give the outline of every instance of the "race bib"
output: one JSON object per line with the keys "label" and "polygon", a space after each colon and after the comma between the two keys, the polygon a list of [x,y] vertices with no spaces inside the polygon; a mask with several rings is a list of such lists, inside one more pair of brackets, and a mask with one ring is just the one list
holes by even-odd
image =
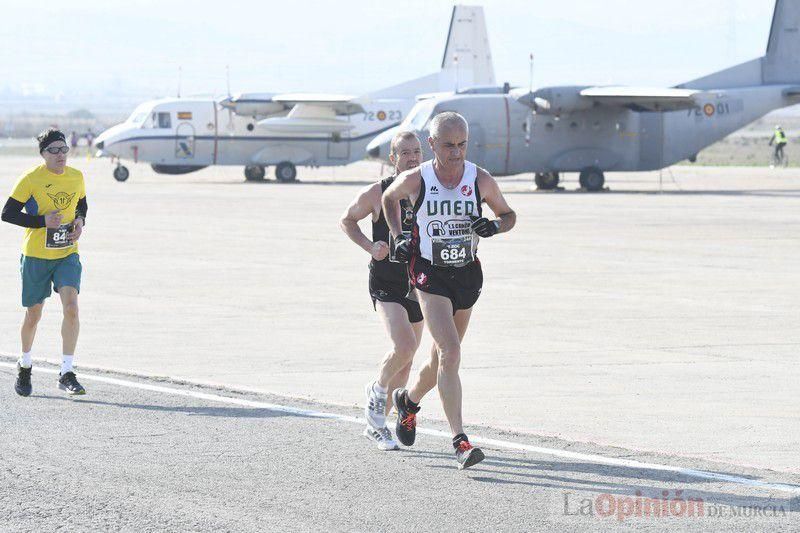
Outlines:
{"label": "race bib", "polygon": [[475,260],[475,256],[473,240],[471,236],[467,237],[447,238],[432,239],[432,255],[433,259],[432,263],[437,266],[457,267],[461,267]]}
{"label": "race bib", "polygon": [[73,245],[73,242],[69,239],[69,235],[72,231],[72,224],[62,225],[57,228],[46,228],[46,235],[45,248],[50,249],[56,249],[68,247]]}

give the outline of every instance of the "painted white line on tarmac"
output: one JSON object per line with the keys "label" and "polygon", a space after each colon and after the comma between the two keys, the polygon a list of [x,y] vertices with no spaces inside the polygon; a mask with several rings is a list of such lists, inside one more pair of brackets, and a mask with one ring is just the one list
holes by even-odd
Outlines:
{"label": "painted white line on tarmac", "polygon": [[[521,451],[590,463],[660,471],[696,478],[729,483],[768,490],[776,490],[800,495],[800,486],[780,483],[771,483],[739,476],[655,463],[650,463],[586,453],[528,445],[511,441],[486,438],[478,436],[470,436],[471,442],[497,448]],[[273,403],[236,398],[215,394],[137,382],[81,372],[81,380],[92,381],[130,388],[149,391],[225,404],[264,409],[312,418],[327,419],[362,425],[366,423],[363,418],[296,408]],[[447,432],[417,427],[417,433],[449,439],[453,437]],[[36,371],[58,375],[58,369],[37,366]],[[0,362],[0,367],[16,369],[16,363]],[[141,378],[148,379],[146,375]]]}

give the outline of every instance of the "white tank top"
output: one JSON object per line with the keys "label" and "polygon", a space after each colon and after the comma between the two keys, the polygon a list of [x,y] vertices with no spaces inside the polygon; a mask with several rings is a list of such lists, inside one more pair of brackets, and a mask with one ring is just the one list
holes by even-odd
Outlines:
{"label": "white tank top", "polygon": [[479,238],[471,229],[472,220],[481,217],[481,202],[477,184],[477,166],[466,160],[462,178],[456,187],[449,189],[443,186],[436,175],[433,166],[433,161],[425,161],[420,167],[422,182],[419,196],[415,205],[416,226],[414,231],[415,243],[421,257],[438,266],[462,267],[475,260]]}

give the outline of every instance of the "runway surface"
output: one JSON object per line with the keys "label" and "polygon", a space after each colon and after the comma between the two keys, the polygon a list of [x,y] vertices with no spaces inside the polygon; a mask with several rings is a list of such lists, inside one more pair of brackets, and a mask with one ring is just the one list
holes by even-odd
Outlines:
{"label": "runway surface", "polygon": [[[609,174],[607,194],[575,194],[575,176],[566,176],[564,193],[535,193],[528,175],[499,179],[519,220],[514,232],[483,241],[480,250],[486,281],[464,347],[465,422],[469,433],[509,432],[523,440],[563,442],[593,450],[618,449],[635,456],[666,456],[676,463],[724,465],[723,471],[757,471],[770,480],[800,475],[797,400],[800,294],[796,265],[800,263],[800,170],[676,167],[663,174],[663,193],[659,193],[658,173]],[[100,367],[149,376],[170,376],[258,394],[276,393],[282,402],[309,401],[343,412],[354,411],[388,344],[365,287],[368,257],[337,230],[338,217],[352,197],[379,174],[380,166],[362,163],[339,169],[300,170],[301,184],[243,183],[240,168],[209,169],[186,176],[160,176],[143,165],[132,166],[128,183],[114,183],[108,161],[72,161],[86,173],[91,212],[81,245],[84,270],[78,367]],[[19,296],[18,259],[21,230],[3,223],[0,236],[5,252],[0,259],[0,319],[0,354],[18,351]],[[36,361],[58,360],[60,319],[56,301],[48,302],[35,347]],[[33,158],[5,157],[2,185],[9,191],[16,175],[37,161]],[[435,392],[423,402],[422,424],[441,427],[442,413]],[[452,463],[446,441],[436,441],[444,465]],[[358,428],[347,426],[344,432],[362,446]],[[427,334],[417,360],[422,361],[430,345]]]}
{"label": "runway surface", "polygon": [[[421,433],[415,447],[381,453],[359,434],[358,411],[282,398],[88,371],[82,379],[89,394],[70,400],[54,387],[56,368],[43,365],[34,369],[34,396],[20,399],[8,386],[1,387],[0,484],[0,504],[5,511],[2,531],[85,530],[186,531],[444,531],[611,530],[634,528],[638,530],[796,530],[800,511],[800,476],[757,471],[665,456],[654,456],[485,429],[488,438],[565,453],[603,456],[611,460],[654,463],[731,478],[735,482],[724,482],[650,468],[623,467],[555,457],[550,453],[520,452],[497,446],[484,446],[488,459],[470,470],[457,471],[448,438]],[[1,360],[0,379],[8,385],[14,377],[7,360]],[[777,488],[752,487],[750,483],[782,484]]]}

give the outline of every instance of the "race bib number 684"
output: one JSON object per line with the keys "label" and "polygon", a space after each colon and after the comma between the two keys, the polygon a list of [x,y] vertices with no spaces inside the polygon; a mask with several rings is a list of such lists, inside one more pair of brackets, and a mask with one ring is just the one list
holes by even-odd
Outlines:
{"label": "race bib number 684", "polygon": [[469,240],[463,239],[436,239],[432,241],[433,264],[439,266],[462,266],[474,260],[474,250],[471,238]]}

